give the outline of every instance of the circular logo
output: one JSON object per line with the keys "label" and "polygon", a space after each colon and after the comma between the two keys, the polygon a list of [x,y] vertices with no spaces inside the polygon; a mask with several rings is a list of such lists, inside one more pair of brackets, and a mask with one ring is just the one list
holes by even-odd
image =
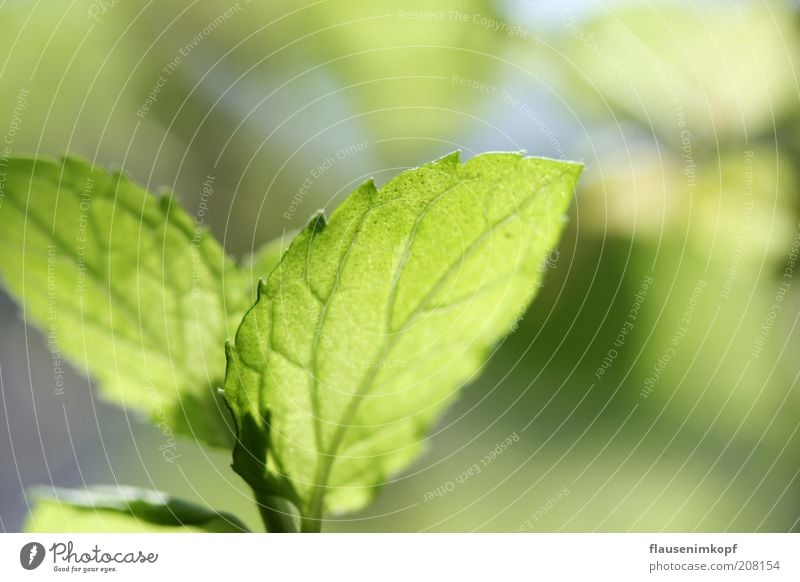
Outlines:
{"label": "circular logo", "polygon": [[30,542],[23,546],[20,552],[20,562],[23,568],[27,570],[32,570],[41,565],[45,557],[45,549],[43,545],[37,542]]}

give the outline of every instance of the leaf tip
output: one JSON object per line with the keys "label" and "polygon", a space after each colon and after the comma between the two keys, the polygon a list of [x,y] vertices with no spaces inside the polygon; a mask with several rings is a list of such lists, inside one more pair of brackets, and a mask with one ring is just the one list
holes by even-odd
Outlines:
{"label": "leaf tip", "polygon": [[161,208],[165,213],[169,212],[173,202],[174,197],[172,193],[168,191],[165,191],[160,193],[158,197],[158,202]]}
{"label": "leaf tip", "polygon": [[108,171],[111,178],[112,184],[120,184],[118,183],[129,181],[129,177],[121,165],[115,165],[110,167]]}
{"label": "leaf tip", "polygon": [[565,161],[562,162],[565,168],[564,173],[572,183],[572,189],[574,190],[586,166],[581,161]]}
{"label": "leaf tip", "polygon": [[378,192],[378,189],[375,183],[374,177],[370,177],[362,183],[359,189],[363,191],[369,195],[372,195]]}
{"label": "leaf tip", "polygon": [[443,166],[447,166],[451,168],[458,168],[461,164],[461,150],[456,150],[435,160],[427,165],[431,166],[435,166],[439,167]]}
{"label": "leaf tip", "polygon": [[82,170],[86,172],[89,172],[95,169],[95,163],[79,155],[71,153],[66,153],[58,158],[57,162],[64,169]]}
{"label": "leaf tip", "polygon": [[313,236],[321,232],[327,225],[327,220],[325,215],[324,210],[320,209],[315,212],[308,221],[307,228]]}
{"label": "leaf tip", "polygon": [[233,360],[235,353],[235,348],[232,341],[230,339],[226,339],[224,344],[225,350],[226,359],[229,363]]}

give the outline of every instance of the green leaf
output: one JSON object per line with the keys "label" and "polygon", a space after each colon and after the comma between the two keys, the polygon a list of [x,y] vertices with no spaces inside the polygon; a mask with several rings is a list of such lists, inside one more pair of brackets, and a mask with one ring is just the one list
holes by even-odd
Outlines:
{"label": "green leaf", "polygon": [[253,488],[269,528],[293,529],[292,513],[299,512],[302,530],[318,530],[323,512],[352,510],[365,505],[388,475],[402,469],[420,452],[427,432],[463,384],[474,378],[493,349],[533,298],[541,277],[543,260],[559,238],[581,164],[492,152],[459,164],[458,153],[399,175],[378,191],[371,181],[360,186],[334,213],[329,224],[318,214],[295,239],[268,281],[259,285],[258,300],[242,321],[233,344],[228,344],[224,393],[239,432],[232,466]]}
{"label": "green leaf", "polygon": [[[24,318],[43,329],[53,356],[55,395],[63,392],[62,357],[99,380],[102,394],[113,402],[146,412],[163,432],[184,434],[211,444],[230,444],[232,436],[215,390],[223,381],[224,365],[221,346],[252,302],[252,281],[268,274],[279,259],[278,247],[272,245],[259,254],[257,262],[239,270],[209,233],[184,212],[171,196],[154,197],[120,172],[111,173],[71,157],[59,162],[43,159],[11,158],[2,168],[4,179],[0,184],[0,273],[6,286],[22,306]],[[254,278],[252,268],[261,271]]]}
{"label": "green leaf", "polygon": [[24,529],[29,532],[46,533],[112,532],[116,533],[177,532],[246,532],[247,528],[236,517],[173,498],[160,492],[129,487],[96,486],[82,490],[56,489],[37,489],[32,492],[35,502],[35,507],[28,517]]}

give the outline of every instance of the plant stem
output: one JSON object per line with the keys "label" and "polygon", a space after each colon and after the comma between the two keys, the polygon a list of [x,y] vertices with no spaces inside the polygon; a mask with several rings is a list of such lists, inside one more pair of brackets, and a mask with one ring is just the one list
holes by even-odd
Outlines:
{"label": "plant stem", "polygon": [[295,533],[299,531],[297,522],[289,502],[279,497],[268,495],[260,496],[257,494],[256,499],[262,519],[267,531],[271,533]]}
{"label": "plant stem", "polygon": [[312,517],[303,517],[301,520],[301,532],[306,533],[320,533],[321,531],[322,520],[318,518]]}

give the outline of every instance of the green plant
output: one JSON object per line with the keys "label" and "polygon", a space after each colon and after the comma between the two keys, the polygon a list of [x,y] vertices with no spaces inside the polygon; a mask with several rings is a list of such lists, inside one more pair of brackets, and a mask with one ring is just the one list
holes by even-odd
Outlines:
{"label": "green plant", "polygon": [[[505,152],[481,154],[462,164],[457,153],[400,174],[378,190],[370,180],[355,190],[328,220],[317,213],[287,248],[274,242],[238,265],[226,256],[218,243],[179,208],[172,196],[153,196],[118,172],[112,174],[71,157],[60,161],[14,158],[7,161],[0,199],[2,275],[9,291],[19,299],[27,318],[45,329],[54,352],[95,375],[106,398],[144,412],[172,431],[213,446],[233,446],[233,469],[251,486],[268,531],[320,531],[325,513],[355,510],[367,504],[387,476],[402,469],[420,452],[427,431],[465,383],[478,374],[494,345],[505,336],[536,294],[545,258],[558,239],[581,165]],[[42,496],[28,523],[37,530],[100,528],[99,514],[113,516],[112,527],[120,531],[131,517],[149,530],[181,526],[208,531],[242,531],[237,519],[148,491],[105,489]],[[233,343],[225,341],[238,326]]]}

